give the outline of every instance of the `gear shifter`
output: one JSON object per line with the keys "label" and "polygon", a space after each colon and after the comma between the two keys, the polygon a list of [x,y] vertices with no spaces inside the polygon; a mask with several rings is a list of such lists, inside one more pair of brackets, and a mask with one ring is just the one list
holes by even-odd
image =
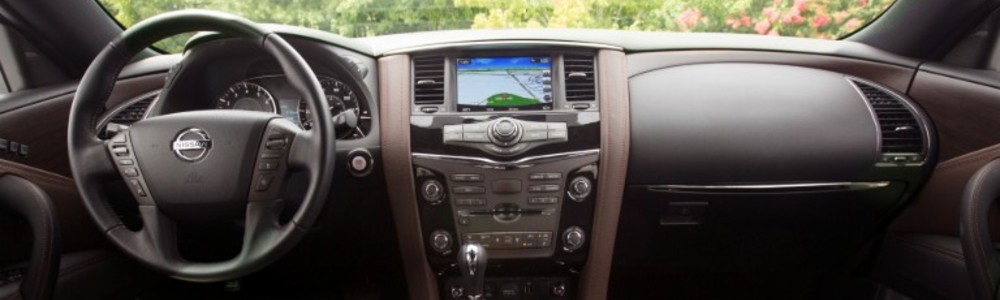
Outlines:
{"label": "gear shifter", "polygon": [[485,273],[487,266],[487,254],[485,248],[478,244],[474,243],[469,243],[462,246],[458,254],[458,263],[467,297],[470,300],[479,300],[483,299],[483,294],[485,277]]}

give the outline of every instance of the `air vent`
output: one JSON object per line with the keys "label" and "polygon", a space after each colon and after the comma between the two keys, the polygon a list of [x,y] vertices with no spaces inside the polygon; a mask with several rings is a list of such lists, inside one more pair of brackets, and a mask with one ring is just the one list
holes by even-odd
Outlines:
{"label": "air vent", "polygon": [[107,138],[118,132],[124,126],[129,126],[143,119],[151,105],[159,95],[160,91],[148,93],[132,99],[126,102],[111,113],[111,117],[102,121],[99,129],[101,138]]}
{"label": "air vent", "polygon": [[120,110],[108,122],[123,125],[130,125],[142,119],[152,103],[158,95],[158,93],[146,96]]}
{"label": "air vent", "polygon": [[864,82],[854,81],[855,84],[875,111],[881,132],[883,160],[898,162],[909,161],[921,161],[925,145],[924,135],[921,124],[907,105],[899,98],[883,89]]}
{"label": "air vent", "polygon": [[444,86],[444,58],[440,56],[434,56],[430,57],[422,57],[413,59],[414,81],[414,103],[417,105],[436,105],[443,104],[445,91]]}
{"label": "air vent", "polygon": [[593,55],[572,55],[568,54],[563,57],[564,65],[564,72],[566,96],[566,101],[594,101],[596,98],[595,92],[594,59]]}

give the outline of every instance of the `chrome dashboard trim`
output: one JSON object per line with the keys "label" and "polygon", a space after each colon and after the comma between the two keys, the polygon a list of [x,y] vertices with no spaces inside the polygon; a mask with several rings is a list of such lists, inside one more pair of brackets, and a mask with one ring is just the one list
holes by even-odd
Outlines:
{"label": "chrome dashboard trim", "polygon": [[828,182],[794,183],[758,184],[734,185],[697,185],[677,184],[655,185],[647,186],[647,189],[652,192],[704,193],[774,193],[807,192],[842,191],[875,189],[887,187],[890,183],[889,181],[875,181],[873,182]]}
{"label": "chrome dashboard trim", "polygon": [[507,169],[516,169],[530,167],[537,164],[571,158],[595,155],[600,153],[600,149],[592,149],[588,150],[584,150],[558,153],[526,157],[513,161],[498,161],[487,158],[468,156],[460,156],[412,152],[412,158],[416,160],[420,159],[429,160],[448,161],[473,165],[481,168],[506,170]]}
{"label": "chrome dashboard trim", "polygon": [[543,40],[495,40],[493,41],[453,42],[395,49],[381,54],[384,55],[390,55],[443,49],[454,48],[492,46],[510,47],[527,46],[551,46],[581,48],[590,48],[623,51],[622,47],[607,44],[563,41]]}

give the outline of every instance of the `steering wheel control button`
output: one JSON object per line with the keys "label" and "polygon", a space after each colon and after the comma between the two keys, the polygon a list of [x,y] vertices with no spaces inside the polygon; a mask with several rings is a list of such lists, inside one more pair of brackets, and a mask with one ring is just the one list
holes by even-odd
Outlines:
{"label": "steering wheel control button", "polygon": [[254,189],[259,192],[266,191],[269,189],[273,182],[274,176],[270,174],[262,174],[258,176],[256,180],[255,179]]}
{"label": "steering wheel control button", "polygon": [[585,233],[580,227],[574,226],[567,229],[563,232],[562,243],[563,241],[563,250],[569,253],[573,252],[580,249],[586,241]]}
{"label": "steering wheel control button", "polygon": [[135,165],[134,160],[130,159],[120,159],[118,161],[120,165]]}
{"label": "steering wheel control button", "polygon": [[573,200],[577,202],[581,202],[585,200],[590,194],[593,188],[591,180],[586,177],[579,176],[573,179],[570,183],[569,188],[567,192],[568,196]]}
{"label": "steering wheel control button", "polygon": [[146,197],[147,195],[144,188],[143,187],[141,181],[138,179],[130,179],[128,180],[130,188],[136,195],[137,195],[141,197]]}
{"label": "steering wheel control button", "polygon": [[432,249],[436,252],[441,255],[446,255],[451,253],[451,248],[453,241],[451,234],[447,231],[443,230],[436,230],[431,234],[430,239],[430,244]]}
{"label": "steering wheel control button", "polygon": [[267,160],[260,162],[258,165],[258,169],[267,171],[268,170],[276,170],[278,167],[279,163],[276,161],[268,161]]}
{"label": "steering wheel control button", "polygon": [[284,150],[288,143],[288,139],[282,136],[277,136],[279,137],[271,137],[265,142],[265,146],[267,149],[274,150]]}
{"label": "steering wheel control button", "polygon": [[452,174],[451,177],[452,181],[459,182],[481,182],[485,179],[484,178],[482,174]]}
{"label": "steering wheel control button", "polygon": [[438,180],[430,179],[422,184],[420,189],[423,199],[433,205],[436,205],[441,203],[444,197],[444,188],[442,184]]}
{"label": "steering wheel control button", "polygon": [[485,193],[485,189],[484,187],[476,186],[459,186],[453,188],[453,192],[456,194],[481,194]]}
{"label": "steering wheel control button", "polygon": [[134,167],[128,167],[122,169],[122,173],[127,177],[137,177],[140,175],[139,174],[138,170]]}
{"label": "steering wheel control button", "polygon": [[128,147],[124,145],[116,145],[112,146],[111,152],[116,156],[120,157],[125,156],[129,156],[130,152]]}

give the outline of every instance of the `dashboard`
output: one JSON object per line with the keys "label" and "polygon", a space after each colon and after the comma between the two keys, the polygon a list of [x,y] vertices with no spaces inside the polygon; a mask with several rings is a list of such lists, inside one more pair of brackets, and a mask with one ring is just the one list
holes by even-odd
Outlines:
{"label": "dashboard", "polygon": [[[767,268],[760,260],[796,267],[796,258],[826,272],[858,252],[920,185],[936,162],[935,129],[920,107],[898,90],[906,88],[912,62],[849,42],[805,41],[784,44],[778,53],[770,37],[737,38],[735,46],[713,41],[711,36],[691,39],[631,32],[619,39],[599,37],[600,33],[572,31],[583,38],[569,43],[553,33],[508,30],[483,39],[465,31],[439,39],[424,33],[351,40],[297,28],[281,29],[316,72],[337,125],[339,162],[354,180],[385,190],[412,298],[461,299],[463,282],[456,255],[464,244],[479,243],[489,252],[486,300],[513,293],[522,299],[573,299],[647,289],[645,295],[658,294],[656,288],[639,284],[646,277],[668,282],[674,271],[686,276],[709,268],[727,274],[747,274]],[[270,57],[245,42],[211,35],[193,40],[183,58],[143,116],[205,109],[240,109],[273,113],[308,130],[312,118]],[[609,283],[610,273],[624,280]],[[139,104],[138,98],[121,107]]]}

